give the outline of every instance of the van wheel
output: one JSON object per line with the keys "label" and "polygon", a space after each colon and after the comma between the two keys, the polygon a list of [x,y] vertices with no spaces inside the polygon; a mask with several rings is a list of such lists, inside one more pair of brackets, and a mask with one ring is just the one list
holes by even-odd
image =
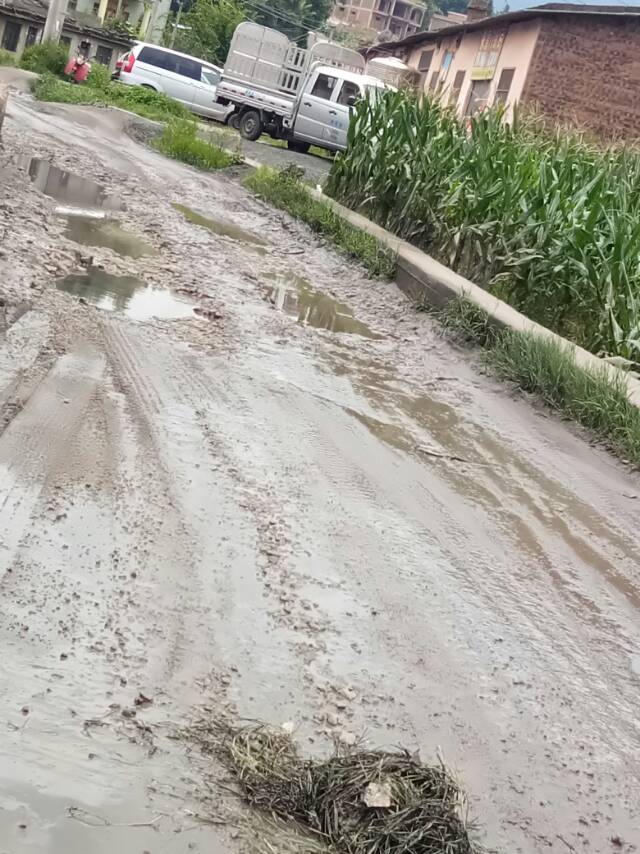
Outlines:
{"label": "van wheel", "polygon": [[300,142],[301,141],[287,140],[287,146],[288,150],[295,152],[304,154],[308,153],[310,147],[310,143]]}
{"label": "van wheel", "polygon": [[262,133],[263,128],[261,118],[259,112],[255,110],[249,110],[242,115],[239,124],[239,130],[242,137],[250,141],[255,141]]}

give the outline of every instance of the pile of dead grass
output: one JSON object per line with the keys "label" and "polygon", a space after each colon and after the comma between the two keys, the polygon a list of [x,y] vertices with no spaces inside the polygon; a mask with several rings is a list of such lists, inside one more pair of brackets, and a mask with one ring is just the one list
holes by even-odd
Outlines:
{"label": "pile of dead grass", "polygon": [[229,729],[222,740],[222,759],[238,780],[244,797],[251,806],[275,817],[296,822],[320,837],[335,851],[347,854],[476,854],[479,850],[470,839],[464,815],[464,798],[457,784],[443,766],[430,766],[404,751],[391,752],[378,750],[339,749],[327,760],[302,759],[289,733],[259,725],[240,729]]}

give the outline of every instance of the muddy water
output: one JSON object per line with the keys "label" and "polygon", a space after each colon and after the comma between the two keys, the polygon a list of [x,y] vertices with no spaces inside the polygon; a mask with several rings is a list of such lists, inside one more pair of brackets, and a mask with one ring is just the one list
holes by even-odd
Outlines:
{"label": "muddy water", "polygon": [[21,158],[17,164],[26,170],[30,179],[37,188],[46,195],[61,202],[76,206],[90,208],[97,208],[116,211],[121,209],[121,201],[116,195],[112,195],[98,183],[58,168],[48,161],[37,158]]}
{"label": "muddy water", "polygon": [[365,324],[356,318],[348,306],[320,291],[313,288],[307,279],[293,274],[275,276],[278,282],[267,289],[267,298],[276,310],[294,317],[302,325],[328,330],[338,333],[349,333],[368,338],[381,338]]}
{"label": "muddy water", "polygon": [[132,233],[125,230],[115,221],[110,219],[85,216],[69,215],[67,219],[67,226],[65,230],[65,236],[76,243],[96,247],[108,248],[122,256],[137,259],[156,254],[156,250],[149,244]]}
{"label": "muddy water", "polygon": [[130,319],[140,321],[152,319],[178,319],[194,317],[194,304],[165,288],[155,288],[147,285],[137,277],[113,275],[92,267],[86,274],[72,274],[57,282],[57,288],[69,294],[83,298],[87,302],[103,310],[122,313]]}
{"label": "muddy water", "polygon": [[214,234],[227,237],[239,242],[249,245],[261,252],[265,252],[267,244],[263,239],[228,220],[203,215],[192,209],[181,204],[173,203],[172,207],[181,214],[191,223],[207,229]]}

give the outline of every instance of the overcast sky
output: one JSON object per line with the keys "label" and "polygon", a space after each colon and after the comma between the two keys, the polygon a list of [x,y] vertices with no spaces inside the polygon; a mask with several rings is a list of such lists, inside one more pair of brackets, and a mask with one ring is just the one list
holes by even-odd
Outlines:
{"label": "overcast sky", "polygon": [[[509,0],[509,7],[511,11],[535,7],[538,5],[543,5],[544,2],[554,2],[554,0],[541,0],[537,3],[536,0]],[[623,2],[623,0],[585,0],[585,5],[634,5],[633,3],[627,2]],[[497,12],[501,12],[505,4],[505,0],[494,0],[494,7]],[[557,2],[571,2],[571,0],[557,0]],[[638,4],[638,0],[636,0],[636,5]]]}

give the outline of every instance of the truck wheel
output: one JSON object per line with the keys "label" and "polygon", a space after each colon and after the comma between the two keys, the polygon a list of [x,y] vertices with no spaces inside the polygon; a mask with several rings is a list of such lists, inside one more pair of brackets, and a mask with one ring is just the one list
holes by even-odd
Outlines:
{"label": "truck wheel", "polygon": [[309,152],[310,147],[310,143],[308,143],[292,140],[287,140],[287,148],[292,151],[299,153],[305,154]]}
{"label": "truck wheel", "polygon": [[226,124],[235,130],[239,130],[239,120],[240,118],[239,113],[235,112],[230,114],[226,120]]}
{"label": "truck wheel", "polygon": [[255,110],[249,110],[240,117],[239,130],[242,137],[250,141],[255,141],[262,133],[262,122],[259,112]]}

